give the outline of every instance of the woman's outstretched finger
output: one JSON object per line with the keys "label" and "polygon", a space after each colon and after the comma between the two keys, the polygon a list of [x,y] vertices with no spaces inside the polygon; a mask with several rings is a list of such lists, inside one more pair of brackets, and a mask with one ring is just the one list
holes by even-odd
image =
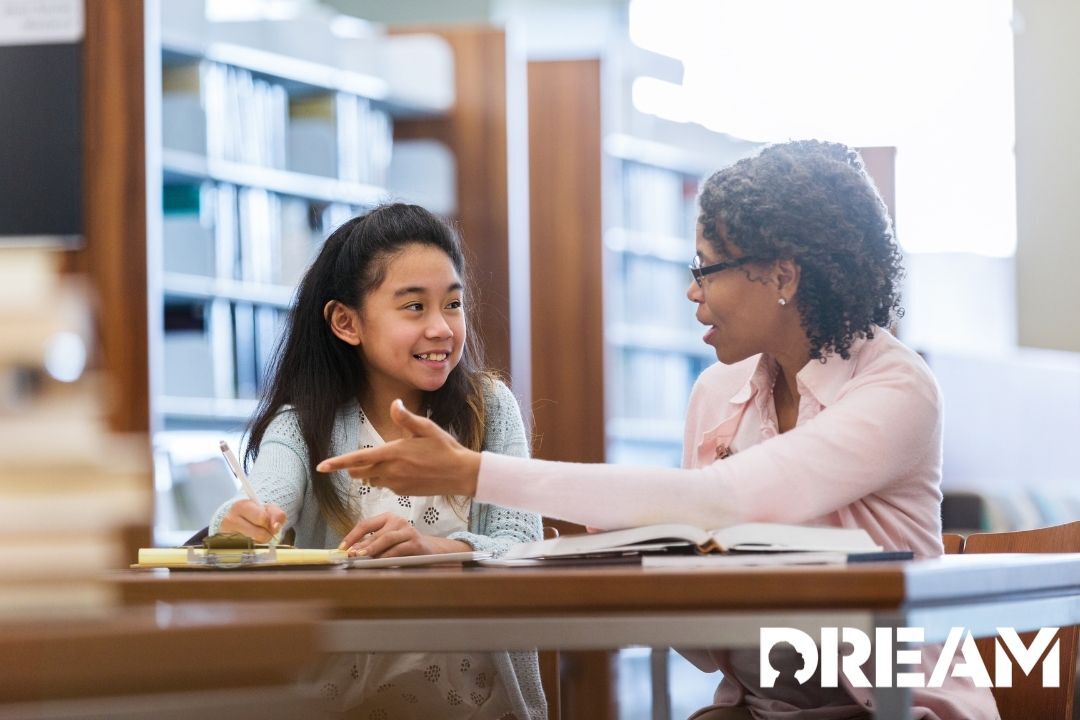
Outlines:
{"label": "woman's outstretched finger", "polygon": [[369,448],[365,450],[354,450],[333,458],[328,458],[314,467],[321,473],[332,473],[338,470],[354,470],[365,471],[369,470],[378,462],[378,458],[373,458],[372,453],[385,447],[384,445],[377,448]]}
{"label": "woman's outstretched finger", "polygon": [[316,467],[316,471],[326,473],[343,469],[368,466],[386,458],[387,449],[395,443],[389,443],[378,447],[358,450],[323,460]]}
{"label": "woman's outstretched finger", "polygon": [[391,416],[394,421],[404,432],[407,437],[424,437],[437,438],[445,436],[449,437],[448,433],[432,420],[413,413],[406,408],[401,400],[395,400],[391,405]]}

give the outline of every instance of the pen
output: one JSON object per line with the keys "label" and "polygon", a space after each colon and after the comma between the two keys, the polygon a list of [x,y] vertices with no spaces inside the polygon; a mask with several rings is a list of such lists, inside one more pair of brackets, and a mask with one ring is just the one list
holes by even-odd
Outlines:
{"label": "pen", "polygon": [[[225,440],[219,441],[219,447],[227,463],[234,474],[240,482],[247,497],[261,506],[265,506],[257,495],[247,476],[234,453]],[[274,548],[278,543],[278,536],[276,533],[270,538],[269,547]]]}

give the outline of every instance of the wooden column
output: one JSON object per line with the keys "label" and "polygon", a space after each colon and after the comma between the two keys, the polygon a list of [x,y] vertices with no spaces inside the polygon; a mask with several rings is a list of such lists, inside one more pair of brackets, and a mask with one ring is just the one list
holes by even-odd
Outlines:
{"label": "wooden column", "polygon": [[[529,62],[528,69],[529,176],[533,412],[535,421],[534,455],[544,459],[599,463],[605,460],[601,171],[600,61],[594,60]],[[561,652],[561,713],[564,718],[612,719],[618,717],[615,684],[614,652]],[[581,531],[581,527],[545,519],[564,533]]]}
{"label": "wooden column", "polygon": [[85,35],[83,57],[84,224],[85,248],[77,266],[89,272],[96,296],[97,337],[108,385],[107,410],[112,430],[127,432],[149,432],[149,403],[145,138],[144,75],[144,6],[142,1],[85,0]]}
{"label": "wooden column", "polygon": [[509,375],[511,354],[508,193],[506,43],[504,30],[490,26],[434,27],[409,27],[394,32],[409,33],[433,33],[446,39],[454,52],[456,104],[447,116],[435,119],[397,121],[395,125],[395,139],[428,138],[443,142],[456,158],[458,207],[457,219],[472,262],[473,282],[479,288],[481,307],[476,318],[486,346],[488,365]]}
{"label": "wooden column", "polygon": [[605,459],[601,175],[600,62],[596,60],[530,62],[528,71],[529,101],[530,262],[532,279],[532,374],[537,458],[580,462],[601,462]]}

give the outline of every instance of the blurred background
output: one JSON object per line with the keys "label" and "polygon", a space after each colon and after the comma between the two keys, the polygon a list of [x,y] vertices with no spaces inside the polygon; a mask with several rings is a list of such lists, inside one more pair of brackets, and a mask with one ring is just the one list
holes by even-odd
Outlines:
{"label": "blurred background", "polygon": [[[0,161],[0,245],[8,275],[34,289],[61,284],[74,299],[49,317],[51,331],[30,342],[25,325],[10,321],[8,340],[31,349],[5,360],[3,419],[24,425],[30,407],[48,427],[64,392],[91,399],[96,432],[123,439],[132,465],[130,494],[152,524],[119,518],[130,546],[179,543],[206,524],[213,509],[237,490],[215,447],[220,438],[239,448],[296,283],[330,229],[386,198],[418,202],[457,221],[474,262],[490,363],[508,376],[533,430],[535,455],[551,459],[678,465],[684,407],[694,378],[712,361],[685,297],[699,183],[712,172],[772,141],[816,136],[857,146],[893,215],[908,269],[898,336],[927,357],[946,401],[944,524],[948,530],[1012,530],[1079,519],[1080,362],[1079,213],[1070,192],[1080,185],[1080,101],[1074,81],[1080,13],[1075,3],[1026,0],[465,0],[90,0],[32,6],[7,0],[0,30]],[[717,680],[648,649],[610,655],[568,654],[563,671],[606,678],[607,694],[565,699],[597,717],[677,717],[706,702]],[[7,318],[25,318],[26,306],[15,291],[0,295]],[[0,455],[26,465],[30,455],[6,434]]]}

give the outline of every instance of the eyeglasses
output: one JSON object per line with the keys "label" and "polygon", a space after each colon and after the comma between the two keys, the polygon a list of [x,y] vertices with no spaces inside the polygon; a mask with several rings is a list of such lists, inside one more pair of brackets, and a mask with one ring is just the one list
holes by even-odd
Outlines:
{"label": "eyeglasses", "polygon": [[756,261],[756,258],[750,257],[743,257],[728,261],[702,266],[700,256],[696,256],[688,267],[691,273],[698,286],[703,288],[705,276],[719,272],[742,265],[747,263]]}

